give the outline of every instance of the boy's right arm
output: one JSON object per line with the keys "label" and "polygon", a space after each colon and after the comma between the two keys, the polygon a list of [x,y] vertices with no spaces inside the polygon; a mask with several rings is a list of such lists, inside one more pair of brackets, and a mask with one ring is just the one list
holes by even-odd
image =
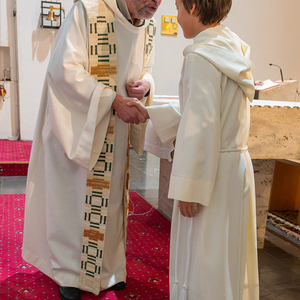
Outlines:
{"label": "boy's right arm", "polygon": [[138,108],[140,112],[144,115],[144,117],[151,120],[155,129],[155,130],[161,141],[164,145],[168,144],[174,141],[176,137],[178,128],[180,121],[181,117],[180,106],[178,101],[172,101],[168,104],[156,105],[150,106],[146,108],[140,101],[136,100],[132,102],[126,104],[129,106],[134,106]]}
{"label": "boy's right arm", "polygon": [[142,115],[143,115],[145,119],[150,119],[150,117],[145,106],[137,99],[133,99],[133,100],[127,102],[127,106],[132,107],[133,107],[133,106],[137,108]]}
{"label": "boy's right arm", "polygon": [[[145,115],[141,110],[146,110],[141,102],[135,98],[123,97],[118,94],[116,94],[116,96],[112,104],[112,108],[117,112],[117,116],[125,122],[127,123],[136,124],[142,123],[146,122],[147,119]],[[140,107],[136,105],[128,105],[131,103],[139,103],[144,107]]]}

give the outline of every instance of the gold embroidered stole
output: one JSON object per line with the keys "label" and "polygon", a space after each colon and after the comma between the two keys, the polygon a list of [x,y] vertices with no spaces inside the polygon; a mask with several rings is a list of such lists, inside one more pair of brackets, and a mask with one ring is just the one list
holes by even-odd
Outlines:
{"label": "gold embroidered stole", "polygon": [[[97,295],[100,291],[100,282],[107,216],[109,204],[110,184],[111,182],[115,134],[115,112],[112,110],[105,140],[98,160],[94,168],[87,174],[83,240],[81,260],[81,267],[78,288],[87,291],[91,292]],[[117,69],[117,53],[114,17],[113,13],[107,5],[101,0],[95,2],[95,6],[87,10],[89,22],[89,71],[97,80],[117,91],[118,78]],[[124,234],[126,243],[126,232],[129,201],[129,162],[127,158],[127,165],[124,188]],[[151,20],[146,30],[146,35],[144,54],[144,63],[153,48],[153,40],[155,32],[154,22]]]}

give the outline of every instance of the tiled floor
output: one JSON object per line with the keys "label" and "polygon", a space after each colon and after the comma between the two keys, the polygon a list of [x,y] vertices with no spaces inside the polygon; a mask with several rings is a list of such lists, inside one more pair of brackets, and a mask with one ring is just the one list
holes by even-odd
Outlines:
{"label": "tiled floor", "polygon": [[[259,263],[260,289],[260,299],[265,300],[300,300],[300,249],[292,244],[281,239],[269,231],[266,231],[266,240],[264,249],[258,251]],[[145,152],[140,158],[132,151],[130,155],[130,189],[138,192],[150,203],[157,208],[158,198],[159,166],[159,159],[151,154]],[[2,194],[25,193],[26,177],[0,177],[0,191]]]}
{"label": "tiled floor", "polygon": [[1,177],[0,175],[0,194],[23,194],[25,193],[26,183],[26,176],[13,176]]}

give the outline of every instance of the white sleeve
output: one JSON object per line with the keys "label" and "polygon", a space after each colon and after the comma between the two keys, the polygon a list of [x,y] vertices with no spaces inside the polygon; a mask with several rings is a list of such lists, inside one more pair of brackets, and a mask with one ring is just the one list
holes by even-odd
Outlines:
{"label": "white sleeve", "polygon": [[181,117],[180,106],[178,101],[173,101],[168,104],[159,105],[148,107],[147,110],[156,132],[159,137],[161,141],[164,145],[174,141],[176,137]]}
{"label": "white sleeve", "polygon": [[202,57],[196,54],[189,54],[185,57],[180,89],[180,96],[182,103],[181,119],[176,140],[175,152],[170,183],[169,198],[190,202],[197,202],[203,205],[209,205],[215,181],[219,161],[220,141],[221,130],[220,125],[221,81],[222,73],[206,60]]}
{"label": "white sleeve", "polygon": [[96,162],[101,151],[106,134],[112,103],[115,97],[115,92],[101,83],[98,83],[88,70],[89,63],[88,46],[87,14],[82,3],[79,1],[75,3],[65,19],[59,32],[49,65],[46,77],[46,84],[48,88],[49,120],[53,132],[69,158],[86,169],[91,169]]}

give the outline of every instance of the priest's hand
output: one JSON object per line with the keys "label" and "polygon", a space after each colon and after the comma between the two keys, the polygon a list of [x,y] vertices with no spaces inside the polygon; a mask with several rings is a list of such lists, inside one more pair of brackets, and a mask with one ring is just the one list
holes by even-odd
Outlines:
{"label": "priest's hand", "polygon": [[145,106],[142,103],[142,102],[136,99],[133,100],[128,102],[127,101],[127,105],[130,107],[134,107],[133,106],[137,108],[143,115],[146,118],[144,119],[149,119],[150,117]]}
{"label": "priest's hand", "polygon": [[143,115],[137,108],[133,106],[133,107],[128,106],[127,103],[133,101],[139,101],[136,99],[131,98],[120,96],[122,95],[117,94],[112,104],[112,108],[117,112],[117,116],[125,122],[127,123],[136,124],[142,123],[146,122],[146,118]]}
{"label": "priest's hand", "polygon": [[145,95],[149,92],[150,88],[150,83],[146,80],[138,80],[130,84],[126,84],[126,86],[127,92],[129,97],[138,98],[136,99],[140,100],[145,97]]}
{"label": "priest's hand", "polygon": [[185,217],[194,217],[198,212],[198,203],[192,202],[179,201],[178,207],[179,207],[181,214]]}

